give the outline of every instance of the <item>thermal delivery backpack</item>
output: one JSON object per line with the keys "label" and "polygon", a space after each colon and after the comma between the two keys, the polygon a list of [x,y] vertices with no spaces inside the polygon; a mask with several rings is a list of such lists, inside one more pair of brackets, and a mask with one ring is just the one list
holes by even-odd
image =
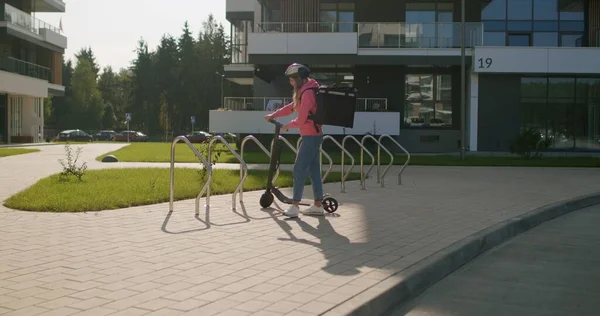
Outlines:
{"label": "thermal delivery backpack", "polygon": [[357,103],[356,94],[356,89],[350,87],[346,87],[333,85],[330,86],[322,85],[317,88],[311,88],[304,91],[304,93],[309,93],[310,90],[316,92],[317,108],[316,113],[310,113],[308,118],[318,125],[325,125],[342,127],[347,128],[353,128],[354,124],[354,117]]}

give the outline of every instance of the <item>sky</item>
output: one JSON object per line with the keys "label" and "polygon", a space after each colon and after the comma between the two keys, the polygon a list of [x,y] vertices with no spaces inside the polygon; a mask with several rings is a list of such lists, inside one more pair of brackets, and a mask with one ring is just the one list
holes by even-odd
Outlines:
{"label": "sky", "polygon": [[142,37],[148,44],[149,49],[154,50],[164,34],[170,34],[176,37],[181,35],[184,22],[187,20],[191,29],[196,37],[202,27],[202,22],[206,20],[210,12],[214,15],[218,23],[222,23],[225,28],[226,33],[229,33],[229,24],[225,18],[225,0],[95,0],[65,0],[66,6],[66,13],[35,13],[35,17],[54,26],[59,27],[61,17],[64,33],[68,40],[68,47],[65,52],[65,60],[74,58],[74,54],[83,47],[91,47],[98,63],[102,68],[110,65],[116,71],[129,66],[131,61],[135,59],[135,50],[138,40]]}

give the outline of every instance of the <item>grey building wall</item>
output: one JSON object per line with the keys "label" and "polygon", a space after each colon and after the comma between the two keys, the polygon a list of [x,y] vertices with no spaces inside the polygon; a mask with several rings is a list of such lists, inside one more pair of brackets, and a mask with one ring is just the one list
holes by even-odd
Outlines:
{"label": "grey building wall", "polygon": [[279,76],[270,82],[267,82],[257,77],[254,77],[254,97],[291,97],[292,93],[292,89],[287,78],[283,76]]}
{"label": "grey building wall", "polygon": [[[447,153],[459,151],[460,130],[456,130],[446,129],[442,130],[430,129],[402,129],[401,126],[400,136],[396,138],[404,148],[405,147],[410,153]],[[391,149],[395,146],[384,143],[385,146]],[[398,150],[394,149],[395,152],[401,152]]]}
{"label": "grey building wall", "polygon": [[508,151],[511,143],[518,135],[520,131],[521,121],[520,98],[520,92],[521,88],[519,75],[479,75],[478,134],[478,151]]}

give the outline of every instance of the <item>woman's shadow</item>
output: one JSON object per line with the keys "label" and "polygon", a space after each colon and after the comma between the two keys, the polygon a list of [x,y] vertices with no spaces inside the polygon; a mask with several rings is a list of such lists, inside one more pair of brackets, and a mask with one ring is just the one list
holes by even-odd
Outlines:
{"label": "woman's shadow", "polygon": [[[309,245],[320,249],[327,261],[326,267],[321,268],[326,272],[337,275],[355,275],[360,273],[357,267],[353,265],[348,268],[348,265],[338,265],[339,262],[332,259],[340,254],[339,248],[344,249],[349,249],[353,245],[348,238],[337,233],[331,224],[330,220],[340,215],[334,214],[327,214],[324,216],[316,216],[318,219],[318,224],[316,228],[303,221],[299,218],[286,219],[282,219],[274,214],[275,212],[271,211],[270,214],[276,223],[288,234],[289,238],[279,238],[279,240],[296,242]],[[298,224],[303,231],[319,239],[319,242],[309,240],[302,238],[297,238],[292,232],[292,228],[288,222],[294,222]]]}

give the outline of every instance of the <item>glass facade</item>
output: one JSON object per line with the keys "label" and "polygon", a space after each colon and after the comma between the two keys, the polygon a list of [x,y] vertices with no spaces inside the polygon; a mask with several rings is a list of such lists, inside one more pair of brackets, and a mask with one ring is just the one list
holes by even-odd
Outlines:
{"label": "glass facade", "polygon": [[521,81],[521,127],[526,128],[536,128],[543,137],[551,141],[551,149],[589,149],[600,150],[600,78],[564,77],[523,77]]}
{"label": "glass facade", "polygon": [[231,56],[233,64],[243,64],[248,63],[248,53],[247,49],[248,45],[248,33],[252,32],[253,25],[252,21],[243,20],[241,21],[234,21],[231,25]]}
{"label": "glass facade", "polygon": [[407,74],[405,77],[405,93],[406,91],[404,112],[405,124],[416,127],[421,126],[437,127],[444,126],[452,126],[452,76],[449,74]]}
{"label": "glass facade", "polygon": [[584,0],[490,0],[482,3],[481,19],[484,24],[484,46],[521,46],[566,47],[583,47],[584,23]]}
{"label": "glass facade", "polygon": [[354,3],[320,3],[320,21],[322,31],[329,32],[355,32],[356,28],[355,26],[354,7]]}
{"label": "glass facade", "polygon": [[[453,3],[417,2],[409,3],[406,6],[405,20],[406,24],[405,36],[406,46],[411,47],[418,47],[422,48],[435,47],[442,45],[451,47],[454,33],[453,23]],[[410,43],[411,41],[419,43]]]}

